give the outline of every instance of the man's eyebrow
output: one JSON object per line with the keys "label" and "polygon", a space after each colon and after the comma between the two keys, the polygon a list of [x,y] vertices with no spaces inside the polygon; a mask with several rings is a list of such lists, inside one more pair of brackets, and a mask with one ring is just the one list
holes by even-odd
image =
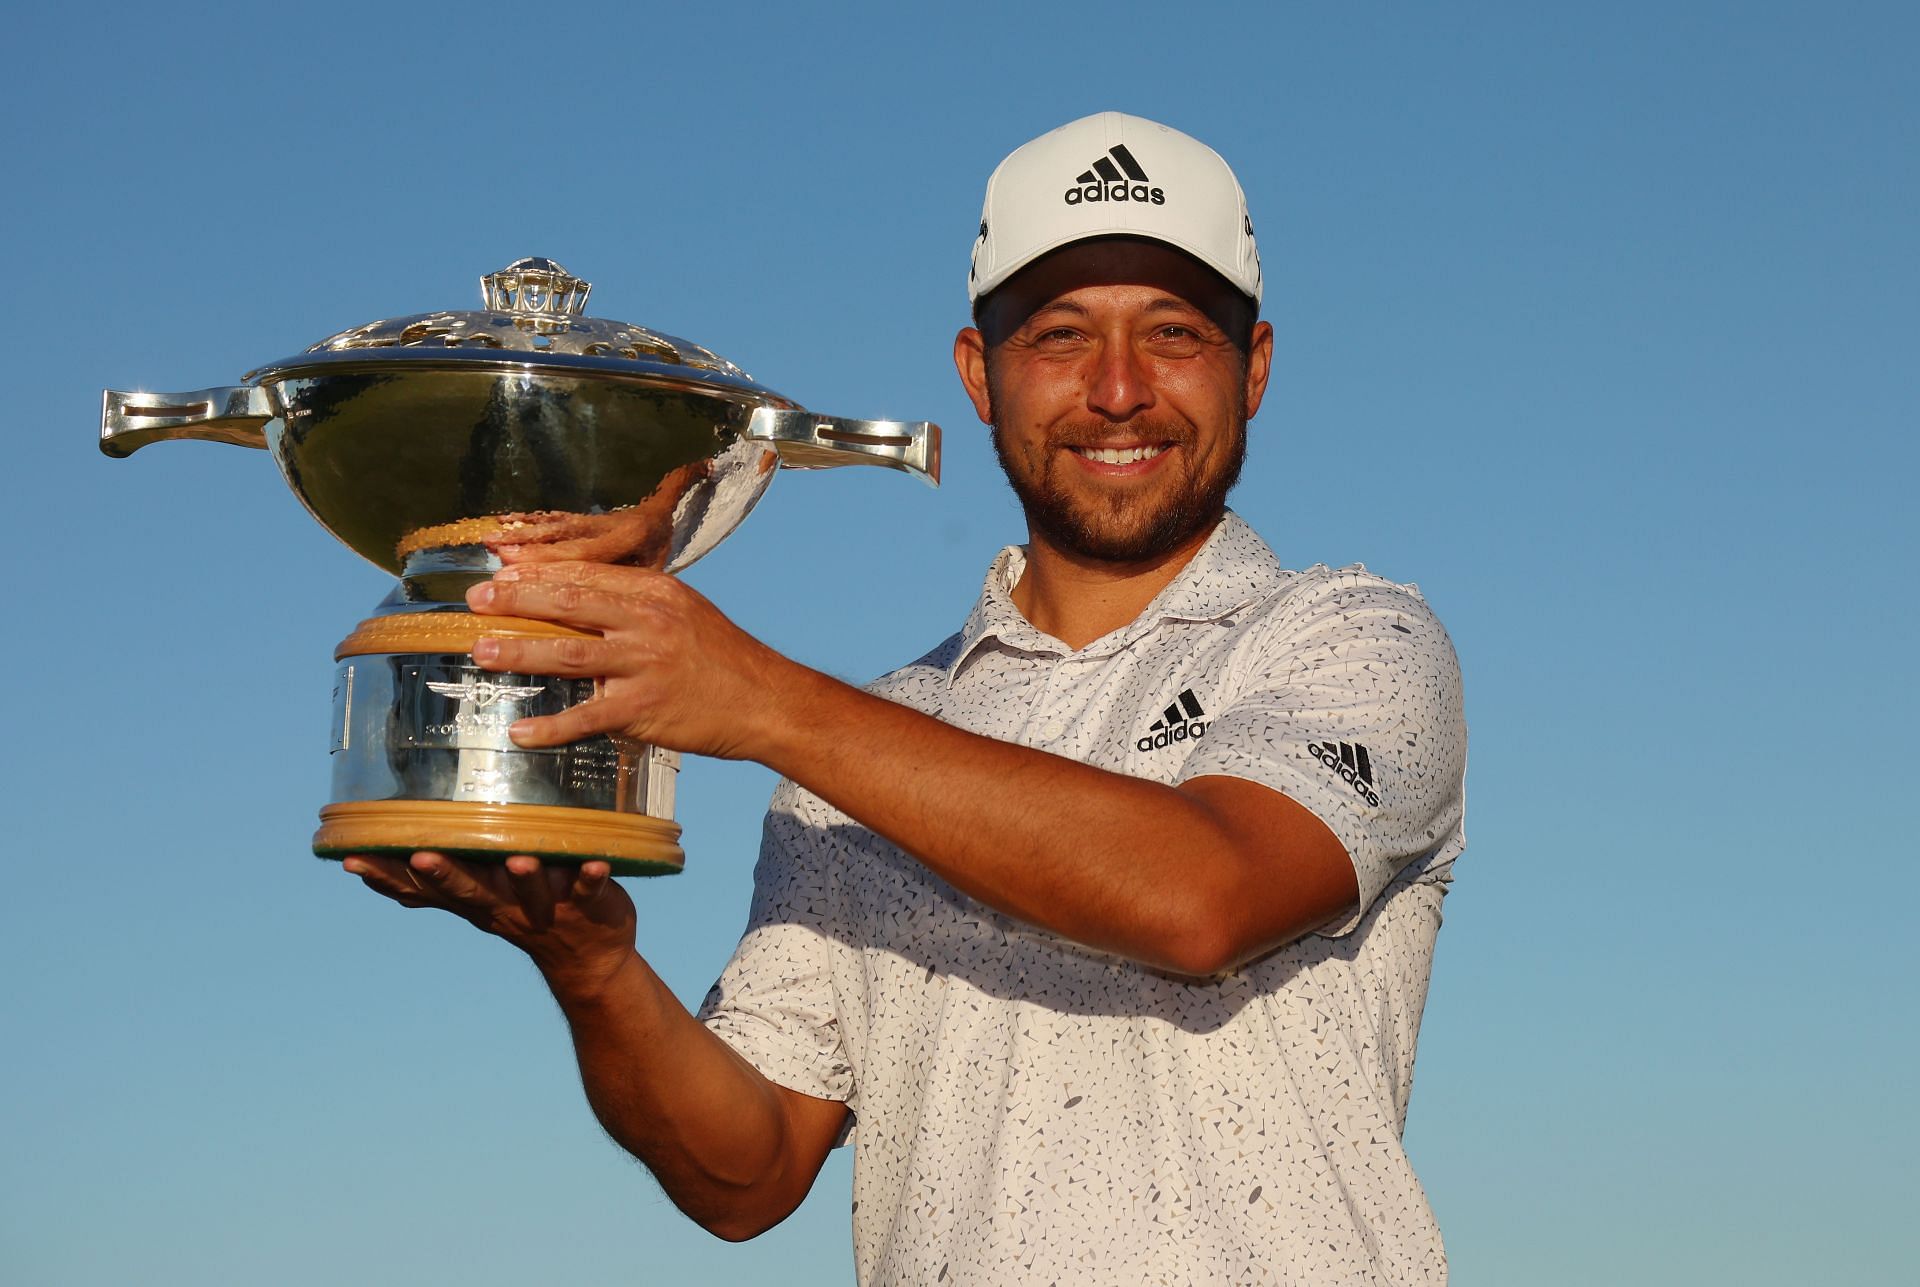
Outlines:
{"label": "man's eyebrow", "polygon": [[[1205,311],[1186,299],[1171,295],[1163,295],[1149,300],[1143,308],[1143,312],[1175,312],[1193,315],[1206,316]],[[1082,304],[1064,296],[1047,302],[1034,309],[1028,318],[1045,314],[1062,313],[1083,317],[1090,315],[1090,310]]]}

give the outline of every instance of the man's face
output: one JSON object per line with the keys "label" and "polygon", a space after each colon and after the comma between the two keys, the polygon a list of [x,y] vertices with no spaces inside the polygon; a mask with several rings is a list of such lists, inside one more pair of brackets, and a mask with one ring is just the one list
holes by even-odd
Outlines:
{"label": "man's face", "polygon": [[1271,329],[1260,322],[1245,354],[1191,297],[1205,290],[1172,274],[1124,266],[1090,276],[1152,279],[1075,285],[1085,272],[1038,281],[1037,308],[1020,302],[1018,324],[983,318],[995,343],[975,331],[961,332],[955,359],[982,420],[990,424],[1000,463],[1024,508],[1033,538],[1081,558],[1112,563],[1144,563],[1198,543],[1217,521],[1244,459],[1247,423],[1263,395],[1271,352]]}

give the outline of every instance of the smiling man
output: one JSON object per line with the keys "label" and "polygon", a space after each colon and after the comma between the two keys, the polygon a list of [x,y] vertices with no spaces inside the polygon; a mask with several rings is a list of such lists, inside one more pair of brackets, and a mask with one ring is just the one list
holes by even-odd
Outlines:
{"label": "smiling man", "polygon": [[837,1140],[855,1144],[855,1261],[864,1283],[1407,1283],[1445,1280],[1441,1238],[1400,1143],[1441,900],[1461,846],[1465,741],[1458,669],[1447,637],[1417,593],[1357,569],[1289,571],[1226,505],[1268,380],[1272,347],[1251,223],[1238,182],[1217,154],[1165,126],[1111,112],[1071,123],[1013,152],[991,177],[970,280],[976,325],[958,334],[955,363],[1027,515],[1028,543],[1002,551],[961,630],[922,659],[859,691],[778,656],[677,580],[635,567],[515,563],[469,598],[474,610],[562,620],[601,639],[487,641],[475,654],[492,669],[601,678],[599,700],[513,729],[527,747],[609,731],[690,752],[754,759],[778,770],[746,936],[698,1015],[688,1015],[636,951],[633,906],[600,863],[561,871],[524,856],[487,868],[436,856],[349,859],[348,869],[399,902],[453,910],[531,955],[569,1018],[588,1098],[612,1137],[645,1161],[683,1211],[726,1238],[751,1237],[797,1206]]}

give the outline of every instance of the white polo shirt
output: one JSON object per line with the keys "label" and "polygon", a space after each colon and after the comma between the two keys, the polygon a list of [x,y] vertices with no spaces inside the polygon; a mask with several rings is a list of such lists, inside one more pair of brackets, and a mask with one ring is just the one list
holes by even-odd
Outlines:
{"label": "white polo shirt", "polygon": [[[1264,784],[1306,805],[1341,838],[1354,862],[1361,899],[1352,916],[1232,972],[1202,981],[1165,974],[1015,922],[952,888],[894,846],[789,782],[779,785],[766,824],[748,930],[700,1017],[775,1083],[850,1106],[855,1122],[855,1263],[863,1284],[1332,1284],[1444,1282],[1441,1236],[1400,1143],[1440,906],[1462,836],[1465,735],[1458,670],[1449,639],[1416,591],[1354,568],[1292,572],[1233,514],[1135,622],[1076,651],[1032,628],[1009,598],[1026,564],[1018,547],[1002,552],[964,629],[919,661],[876,682],[872,691],[974,732],[1166,783],[1222,773]],[[1181,880],[1181,853],[1113,853]]]}

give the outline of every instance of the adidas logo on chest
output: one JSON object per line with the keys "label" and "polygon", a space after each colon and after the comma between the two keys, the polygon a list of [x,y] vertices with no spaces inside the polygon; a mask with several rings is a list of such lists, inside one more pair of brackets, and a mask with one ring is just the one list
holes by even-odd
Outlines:
{"label": "adidas logo on chest", "polygon": [[1078,176],[1064,194],[1065,204],[1072,205],[1086,203],[1131,201],[1163,205],[1166,198],[1163,188],[1152,186],[1147,172],[1124,144],[1117,144],[1093,162],[1089,168]]}
{"label": "adidas logo on chest", "polygon": [[1182,689],[1177,700],[1166,707],[1161,717],[1152,722],[1147,733],[1135,742],[1136,750],[1144,752],[1166,747],[1176,742],[1198,739],[1204,735],[1210,722],[1203,717],[1205,713],[1192,690]]}

